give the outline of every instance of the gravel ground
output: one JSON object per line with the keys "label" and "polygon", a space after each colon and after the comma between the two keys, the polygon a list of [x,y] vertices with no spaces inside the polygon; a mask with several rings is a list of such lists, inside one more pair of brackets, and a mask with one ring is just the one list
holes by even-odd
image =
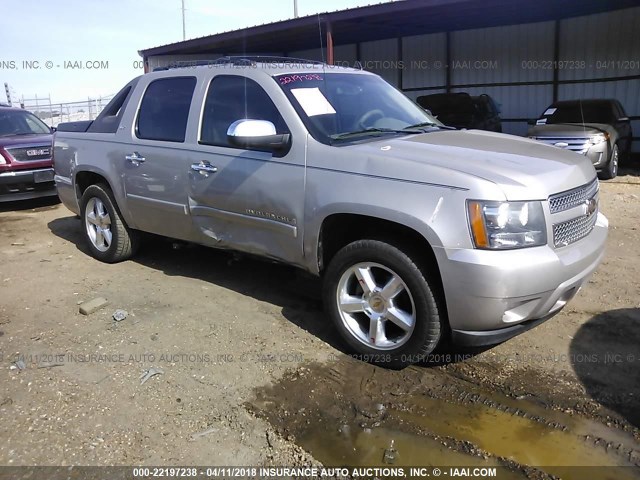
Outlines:
{"label": "gravel ground", "polygon": [[[425,435],[440,448],[444,445],[458,453],[496,462],[526,464],[471,436],[423,422],[425,397],[447,405],[468,405],[470,392],[478,395],[473,402],[497,409],[515,399],[527,399],[530,413],[542,404],[543,425],[564,424],[581,439],[603,438],[619,449],[611,464],[640,465],[640,341],[640,231],[640,178],[637,172],[625,172],[614,181],[601,183],[601,209],[609,217],[611,227],[606,258],[591,280],[563,312],[534,330],[487,351],[454,356],[449,364],[415,366],[400,372],[390,372],[349,360],[323,315],[316,282],[287,267],[161,239],[148,239],[135,260],[108,266],[88,257],[80,232],[80,221],[60,204],[44,201],[0,205],[0,465],[303,465],[337,458],[313,438],[326,438],[313,429],[320,423],[330,428],[396,429]],[[99,297],[108,299],[108,305],[87,316],[78,313],[79,303]],[[396,411],[361,427],[367,411]],[[141,375],[151,367],[162,371],[141,384]],[[128,315],[117,323],[111,315],[120,308]],[[373,377],[376,388],[361,389]]]}

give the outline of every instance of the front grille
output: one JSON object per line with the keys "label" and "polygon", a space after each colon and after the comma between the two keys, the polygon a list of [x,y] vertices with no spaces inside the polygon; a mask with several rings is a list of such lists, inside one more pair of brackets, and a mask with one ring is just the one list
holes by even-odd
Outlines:
{"label": "front grille", "polygon": [[20,162],[38,161],[51,159],[51,152],[52,148],[51,144],[46,144],[44,145],[34,145],[6,148],[7,152],[15,159]]}
{"label": "front grille", "polygon": [[550,145],[565,149],[579,153],[584,154],[586,153],[590,145],[590,137],[535,137],[536,140]]}
{"label": "front grille", "polygon": [[590,215],[578,217],[558,224],[553,225],[554,245],[556,248],[566,246],[578,241],[590,234],[596,224],[598,209]]}
{"label": "front grille", "polygon": [[584,203],[595,196],[599,189],[598,178],[587,184],[571,190],[552,195],[549,199],[550,210],[552,214],[573,208]]}

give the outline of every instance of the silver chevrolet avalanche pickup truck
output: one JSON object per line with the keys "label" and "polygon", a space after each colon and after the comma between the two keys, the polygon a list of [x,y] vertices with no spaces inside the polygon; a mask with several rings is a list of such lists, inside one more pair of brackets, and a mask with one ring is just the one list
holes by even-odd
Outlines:
{"label": "silver chevrolet avalanche pickup truck", "polygon": [[446,127],[375,74],[309,62],[227,58],[206,65],[167,69],[139,76],[123,88],[93,122],[60,125],[54,139],[55,180],[61,201],[80,217],[91,254],[104,263],[129,259],[137,249],[141,230],[217,248],[233,249],[287,263],[322,277],[325,310],[351,351],[362,359],[395,368],[421,361],[442,342],[479,347],[498,343],[540,324],[564,307],[602,260],[608,227],[607,219],[599,212],[599,183],[592,163],[583,156],[523,138],[475,130],[460,131]]}

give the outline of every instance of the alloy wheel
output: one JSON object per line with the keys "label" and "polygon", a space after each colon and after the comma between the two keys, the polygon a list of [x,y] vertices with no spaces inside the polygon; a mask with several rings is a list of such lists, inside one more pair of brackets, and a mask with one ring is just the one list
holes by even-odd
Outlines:
{"label": "alloy wheel", "polygon": [[378,350],[389,350],[399,347],[409,340],[416,324],[416,310],[413,298],[407,286],[400,276],[390,268],[377,263],[363,262],[348,268],[341,276],[336,291],[336,301],[341,319],[348,332],[356,339],[370,348]]}

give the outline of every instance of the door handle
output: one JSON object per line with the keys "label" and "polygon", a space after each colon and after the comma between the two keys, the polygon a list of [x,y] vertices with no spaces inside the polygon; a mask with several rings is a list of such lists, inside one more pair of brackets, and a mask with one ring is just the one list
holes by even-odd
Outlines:
{"label": "door handle", "polygon": [[138,166],[146,161],[145,157],[141,156],[138,152],[132,152],[134,153],[125,156],[125,159],[133,165]]}
{"label": "door handle", "polygon": [[204,177],[208,177],[210,173],[215,173],[219,170],[216,167],[205,161],[201,161],[200,163],[194,164],[191,165],[191,170],[197,172]]}

